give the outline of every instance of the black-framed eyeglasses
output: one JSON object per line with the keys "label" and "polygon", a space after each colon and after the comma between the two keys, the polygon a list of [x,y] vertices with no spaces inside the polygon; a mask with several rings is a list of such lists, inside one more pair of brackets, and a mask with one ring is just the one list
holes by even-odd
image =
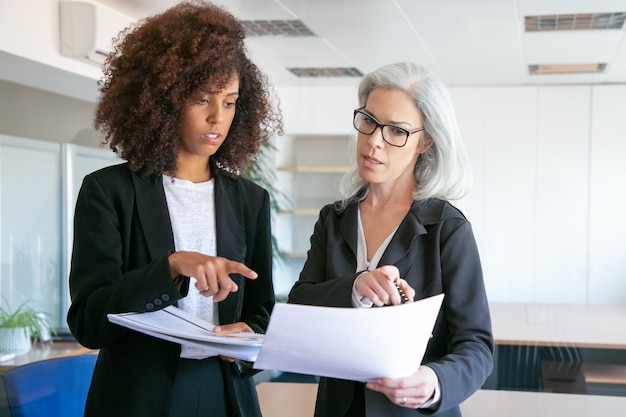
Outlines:
{"label": "black-framed eyeglasses", "polygon": [[383,124],[379,122],[371,115],[365,112],[362,108],[354,110],[353,124],[356,130],[364,134],[369,135],[373,134],[376,129],[380,127],[383,140],[389,145],[397,147],[401,147],[405,146],[408,140],[409,136],[417,132],[424,130],[424,127],[412,130],[408,130],[391,124]]}

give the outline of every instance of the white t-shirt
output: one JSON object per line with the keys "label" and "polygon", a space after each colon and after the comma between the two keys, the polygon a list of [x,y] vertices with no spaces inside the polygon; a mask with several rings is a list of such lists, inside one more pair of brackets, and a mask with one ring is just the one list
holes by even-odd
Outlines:
{"label": "white t-shirt", "polygon": [[[197,183],[163,175],[163,182],[174,238],[175,247],[177,251],[186,251],[197,252],[216,257],[216,228],[214,198],[214,179],[205,182]],[[219,324],[219,318],[217,304],[213,302],[213,297],[204,297],[191,282],[187,296],[178,301],[178,307],[202,319],[214,324]],[[196,347],[182,346],[181,358],[202,359],[215,354]]]}

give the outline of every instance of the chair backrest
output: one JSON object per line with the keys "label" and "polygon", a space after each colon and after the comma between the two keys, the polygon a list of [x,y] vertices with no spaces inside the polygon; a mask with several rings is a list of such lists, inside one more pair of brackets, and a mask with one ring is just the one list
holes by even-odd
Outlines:
{"label": "chair backrest", "polygon": [[48,417],[52,416],[69,417],[82,417],[84,413],[85,402],[97,356],[93,354],[85,354],[51,359],[35,362],[15,368],[4,373],[3,378],[6,391],[7,401],[11,417]]}

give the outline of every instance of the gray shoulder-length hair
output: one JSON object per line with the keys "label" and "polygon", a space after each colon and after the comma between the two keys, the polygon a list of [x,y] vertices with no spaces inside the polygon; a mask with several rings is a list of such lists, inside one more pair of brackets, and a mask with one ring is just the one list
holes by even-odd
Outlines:
{"label": "gray shoulder-length hair", "polygon": [[[413,63],[402,62],[384,66],[366,75],[359,84],[358,95],[359,107],[365,106],[368,97],[372,90],[378,88],[404,91],[410,96],[423,119],[425,129],[422,138],[423,142],[433,141],[429,150],[418,158],[414,170],[415,187],[413,195],[415,201],[430,198],[438,198],[446,200],[454,200],[462,198],[467,192],[471,184],[472,176],[464,144],[461,138],[449,92],[444,84],[430,71]],[[351,168],[342,179],[340,187],[344,205],[355,199],[360,200],[366,196],[369,186],[358,174],[356,163],[353,163]]]}

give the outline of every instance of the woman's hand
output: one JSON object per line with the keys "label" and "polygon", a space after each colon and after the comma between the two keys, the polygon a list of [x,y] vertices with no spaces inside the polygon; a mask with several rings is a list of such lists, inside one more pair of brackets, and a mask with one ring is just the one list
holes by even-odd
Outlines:
{"label": "woman's hand", "polygon": [[358,276],[355,282],[354,288],[359,298],[368,298],[375,306],[394,305],[398,305],[402,303],[402,299],[395,285],[396,282],[408,299],[412,301],[415,296],[415,292],[404,279],[400,278],[398,268],[392,265],[385,265],[374,270],[366,272]]}
{"label": "woman's hand", "polygon": [[240,274],[250,279],[256,279],[258,274],[241,263],[229,260],[225,258],[210,256],[195,252],[188,252],[182,251],[173,253],[169,257],[170,272],[173,278],[179,275],[193,277],[196,281],[195,286],[202,295],[207,296],[213,296],[214,301],[217,302],[224,300],[230,292],[236,292],[238,288],[237,284],[230,278],[229,274],[236,273]]}
{"label": "woman's hand", "polygon": [[[237,333],[248,332],[252,333],[254,331],[244,322],[237,322],[235,323],[215,326],[213,329],[213,332],[218,335],[223,334],[221,335],[228,334]],[[233,362],[237,359],[231,357],[220,355],[219,357],[223,360],[229,362]]]}
{"label": "woman's hand", "polygon": [[437,377],[433,370],[427,366],[420,366],[417,372],[410,376],[396,379],[384,378],[377,379],[366,383],[366,388],[379,392],[388,397],[390,401],[399,406],[413,409],[417,409],[423,404],[432,399],[435,393],[435,388],[437,384]]}

